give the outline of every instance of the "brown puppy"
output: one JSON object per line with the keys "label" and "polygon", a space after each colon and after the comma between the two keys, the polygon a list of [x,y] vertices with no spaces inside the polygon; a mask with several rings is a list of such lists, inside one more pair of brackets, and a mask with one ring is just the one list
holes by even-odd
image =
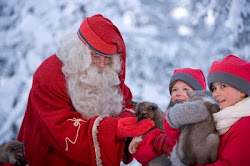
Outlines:
{"label": "brown puppy", "polygon": [[163,126],[163,115],[164,115],[163,111],[159,108],[157,104],[150,102],[138,102],[130,101],[133,105],[135,109],[135,114],[139,121],[143,119],[149,119],[155,122],[155,128],[158,128],[164,131]]}
{"label": "brown puppy", "polygon": [[18,141],[10,141],[6,143],[5,143],[0,146],[0,163],[5,163],[14,164],[16,166],[28,166],[28,165],[24,157],[24,143],[22,143]]}
{"label": "brown puppy", "polygon": [[176,144],[172,153],[171,154],[171,161],[173,166],[191,165],[202,164],[206,164],[215,162],[217,160],[217,156],[219,144],[219,137],[217,133],[213,119],[212,114],[218,112],[219,108],[214,99],[210,91],[201,90],[199,91],[188,92],[189,99],[190,100],[186,102],[199,100],[203,100],[208,112],[208,116],[205,120],[198,123],[188,125],[181,127],[180,131],[180,135],[179,139],[178,144]]}
{"label": "brown puppy", "polygon": [[[139,103],[139,102],[130,101],[134,106],[135,110],[135,114],[139,121],[146,118],[151,120],[155,122],[155,126],[153,129],[157,128],[162,130],[163,131],[164,131],[163,126],[163,117],[164,113],[163,112],[157,105],[157,104],[149,102],[143,102]],[[148,164],[148,166],[169,166],[171,165],[169,157],[167,154],[163,154],[151,160]],[[138,147],[139,142],[141,142],[145,136],[146,134],[145,135],[134,137],[129,145],[129,152],[132,154],[136,152]]]}

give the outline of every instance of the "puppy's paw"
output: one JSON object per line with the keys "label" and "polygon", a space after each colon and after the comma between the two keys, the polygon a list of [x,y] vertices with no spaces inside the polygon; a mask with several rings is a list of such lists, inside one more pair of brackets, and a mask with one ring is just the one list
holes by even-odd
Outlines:
{"label": "puppy's paw", "polygon": [[129,147],[129,151],[132,155],[133,154],[137,151],[139,142],[143,141],[142,140],[142,136],[137,136],[139,137],[134,137],[129,145],[128,149]]}

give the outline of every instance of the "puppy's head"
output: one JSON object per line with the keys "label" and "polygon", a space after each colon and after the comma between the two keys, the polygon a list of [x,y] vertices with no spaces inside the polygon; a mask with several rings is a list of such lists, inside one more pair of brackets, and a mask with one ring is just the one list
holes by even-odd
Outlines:
{"label": "puppy's head", "polygon": [[213,97],[212,92],[205,90],[197,90],[199,91],[195,91],[189,92],[188,90],[187,94],[189,97],[189,101],[193,101],[200,100],[204,101],[205,106],[206,106],[211,113],[215,113],[219,111],[219,107],[217,103],[216,102]]}
{"label": "puppy's head", "polygon": [[135,114],[138,119],[138,121],[139,121],[146,118],[152,120],[153,120],[155,116],[155,112],[156,112],[158,108],[157,104],[149,102],[140,102],[142,103],[138,102],[132,101],[131,102],[133,105],[135,109]]}
{"label": "puppy's head", "polygon": [[211,92],[206,90],[199,90],[195,91],[191,91],[193,92],[187,91],[188,98],[189,96],[189,101],[192,101],[201,100],[209,102],[213,104],[216,104],[216,101],[214,100]]}
{"label": "puppy's head", "polygon": [[10,141],[5,144],[5,150],[6,154],[8,157],[8,162],[11,164],[15,164],[15,166],[25,166],[27,163],[24,157],[24,149],[25,143],[22,143],[18,141]]}

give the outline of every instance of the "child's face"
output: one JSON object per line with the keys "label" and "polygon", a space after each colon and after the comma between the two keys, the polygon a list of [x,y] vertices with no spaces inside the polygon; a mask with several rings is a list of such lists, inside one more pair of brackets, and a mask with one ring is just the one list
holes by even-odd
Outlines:
{"label": "child's face", "polygon": [[190,91],[190,92],[194,90],[186,83],[182,81],[176,81],[176,83],[172,86],[171,91],[171,101],[174,102],[184,102],[189,100],[189,97],[188,97],[186,92],[189,91]]}
{"label": "child's face", "polygon": [[212,84],[212,88],[213,96],[216,101],[221,109],[223,109],[227,107],[235,105],[237,103],[243,99],[244,99],[245,94],[237,89],[227,84],[219,82],[216,82]]}

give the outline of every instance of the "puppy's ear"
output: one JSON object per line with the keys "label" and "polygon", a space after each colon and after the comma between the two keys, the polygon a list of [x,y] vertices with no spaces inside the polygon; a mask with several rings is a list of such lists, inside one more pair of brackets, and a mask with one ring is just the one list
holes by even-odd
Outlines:
{"label": "puppy's ear", "polygon": [[216,113],[220,111],[220,109],[218,105],[219,104],[213,104],[209,102],[205,101],[207,102],[204,102],[205,105],[209,111],[209,112],[213,114],[214,113]]}
{"label": "puppy's ear", "polygon": [[21,144],[17,145],[15,145],[10,148],[10,153],[11,153],[20,148],[23,148]]}
{"label": "puppy's ear", "polygon": [[186,93],[189,98],[192,94],[192,92],[188,90],[187,89]]}
{"label": "puppy's ear", "polygon": [[219,105],[217,104],[213,104],[211,109],[210,112],[215,113],[219,112],[220,110]]}
{"label": "puppy's ear", "polygon": [[147,108],[150,110],[157,110],[158,106],[157,108],[157,105],[151,105]]}
{"label": "puppy's ear", "polygon": [[204,104],[207,108],[209,110],[212,108],[213,104],[207,101],[205,101]]}
{"label": "puppy's ear", "polygon": [[135,108],[136,106],[138,103],[139,102],[131,101],[133,100],[128,100]]}

